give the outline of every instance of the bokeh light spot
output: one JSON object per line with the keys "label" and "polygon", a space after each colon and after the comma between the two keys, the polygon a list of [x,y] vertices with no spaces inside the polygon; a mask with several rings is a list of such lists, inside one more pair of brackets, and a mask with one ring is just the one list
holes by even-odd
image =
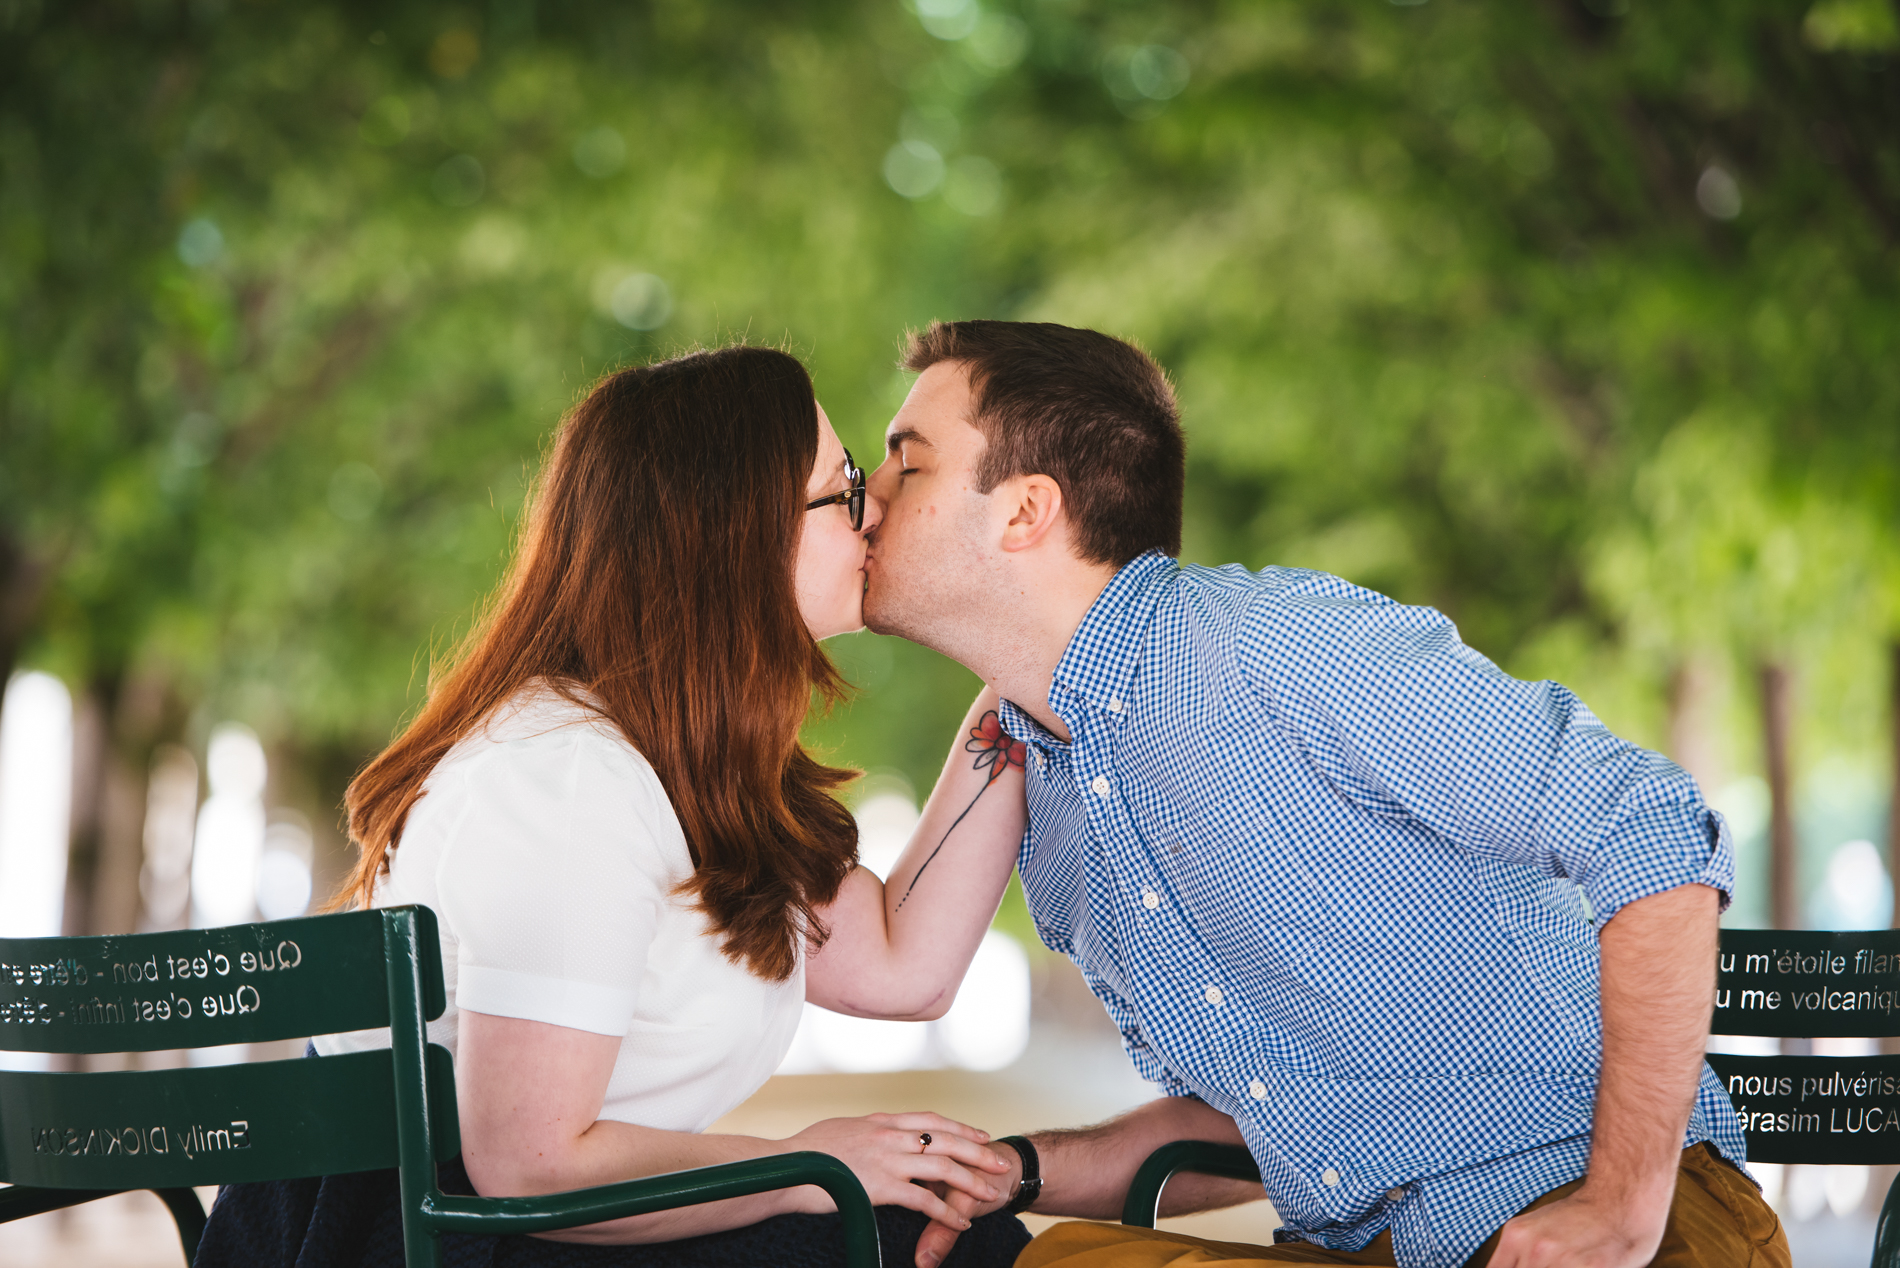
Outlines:
{"label": "bokeh light spot", "polygon": [[581,135],[573,145],[572,156],[576,167],[587,176],[597,179],[605,178],[619,170],[624,163],[626,152],[625,142],[620,133],[612,127],[603,125],[589,130]]}
{"label": "bokeh light spot", "polygon": [[32,671],[13,675],[0,698],[0,937],[50,937],[60,933],[68,853],[73,716],[70,693],[57,677]]}
{"label": "bokeh light spot", "polygon": [[1020,944],[1007,935],[993,929],[986,933],[958,990],[955,1002],[937,1026],[950,1064],[975,1071],[995,1071],[1010,1065],[1026,1051],[1030,1036],[1032,999],[1030,963]]}
{"label": "bokeh light spot", "polygon": [[1101,70],[1102,79],[1117,107],[1123,114],[1139,120],[1152,118],[1159,114],[1165,102],[1180,94],[1189,82],[1190,68],[1184,56],[1168,46],[1151,44],[1137,47],[1122,46],[1111,50],[1103,59]]}
{"label": "bokeh light spot", "polygon": [[520,225],[504,217],[489,215],[476,221],[462,239],[459,252],[462,262],[475,273],[493,276],[505,273],[523,257],[527,244],[527,235]]}
{"label": "bokeh light spot", "polygon": [[1019,64],[1027,52],[1030,42],[1029,28],[1021,20],[1006,15],[984,14],[971,33],[965,46],[970,58],[985,69],[997,72],[1005,71]]}
{"label": "bokeh light spot", "polygon": [[144,911],[143,926],[148,929],[170,929],[184,926],[189,910],[191,858],[199,800],[199,772],[197,763],[189,751],[179,745],[162,745],[155,751],[150,771],[143,835],[143,860],[139,882]]}
{"label": "bokeh light spot", "polygon": [[285,819],[270,825],[266,832],[257,874],[256,903],[262,919],[273,921],[299,917],[307,912],[313,890],[312,864],[314,845],[308,826],[296,819]]}
{"label": "bokeh light spot", "polygon": [[216,224],[208,218],[200,217],[191,220],[181,229],[176,248],[180,259],[187,265],[194,268],[205,267],[217,261],[224,252],[224,237]]}
{"label": "bokeh light spot", "polygon": [[1871,841],[1862,839],[1846,842],[1835,849],[1829,860],[1822,884],[1811,897],[1809,916],[1812,927],[1820,929],[1859,930],[1888,927],[1893,907],[1893,887],[1879,850]]}
{"label": "bokeh light spot", "polygon": [[1133,51],[1128,62],[1128,78],[1135,90],[1151,100],[1168,100],[1180,94],[1189,83],[1190,69],[1186,58],[1174,49],[1160,45],[1145,45]]}
{"label": "bokeh light spot", "polygon": [[268,775],[267,759],[255,733],[240,724],[226,723],[214,729],[208,747],[206,770],[210,794],[199,811],[191,870],[192,920],[196,927],[213,927],[248,922],[255,917],[257,869],[265,838],[266,824],[262,798]]}
{"label": "bokeh light spot", "polygon": [[607,307],[616,321],[627,328],[644,331],[655,329],[665,324],[672,314],[673,303],[669,288],[661,278],[649,273],[637,272],[625,276],[616,283],[609,294]]}
{"label": "bokeh light spot", "polygon": [[976,30],[983,16],[976,0],[915,0],[915,11],[925,30],[938,39],[949,41],[961,40]]}
{"label": "bokeh light spot", "polygon": [[923,140],[905,140],[894,146],[887,152],[883,165],[883,176],[893,190],[906,198],[915,199],[924,197],[936,190],[945,177],[945,164],[939,150]]}
{"label": "bokeh light spot", "polygon": [[1713,218],[1726,221],[1738,217],[1742,209],[1742,197],[1738,184],[1732,175],[1719,166],[1712,164],[1703,171],[1697,183],[1695,192],[1697,203],[1706,214]]}

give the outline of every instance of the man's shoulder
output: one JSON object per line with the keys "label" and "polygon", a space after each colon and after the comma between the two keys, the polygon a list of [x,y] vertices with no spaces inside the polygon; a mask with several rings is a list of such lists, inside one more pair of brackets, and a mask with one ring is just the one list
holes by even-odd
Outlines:
{"label": "man's shoulder", "polygon": [[1237,562],[1218,566],[1184,564],[1175,576],[1174,591],[1178,602],[1195,605],[1210,613],[1241,619],[1281,619],[1298,622],[1336,618],[1359,611],[1400,607],[1395,599],[1320,570],[1272,565],[1252,571]]}
{"label": "man's shoulder", "polygon": [[[1318,660],[1342,672],[1376,663],[1419,662],[1450,655],[1476,663],[1484,659],[1462,645],[1455,624],[1435,608],[1411,605],[1324,571],[1276,565],[1252,571],[1238,564],[1220,566],[1184,565],[1175,576],[1171,604],[1176,627],[1199,626],[1200,637],[1233,647],[1240,663],[1261,672],[1274,665],[1311,667]],[[1486,661],[1480,666],[1496,672]]]}

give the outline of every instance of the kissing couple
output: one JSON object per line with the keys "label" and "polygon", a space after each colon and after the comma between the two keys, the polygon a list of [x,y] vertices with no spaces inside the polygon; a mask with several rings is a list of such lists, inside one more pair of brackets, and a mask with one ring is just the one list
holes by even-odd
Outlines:
{"label": "kissing couple", "polygon": [[[1735,883],[1730,833],[1683,770],[1610,732],[1563,686],[1513,679],[1461,642],[1451,621],[1316,571],[1179,564],[1186,449],[1174,393],[1160,366],[1129,342],[1057,324],[938,322],[910,339],[903,364],[918,376],[868,477],[842,447],[799,361],[772,349],[732,346],[607,375],[560,424],[504,585],[413,721],[351,784],[347,806],[360,860],[343,902],[429,905],[438,917],[450,1005],[428,1034],[455,1056],[463,1153],[441,1170],[447,1192],[541,1194],[784,1152],[818,1149],[849,1164],[877,1206],[886,1262],[930,1268],[1152,1268],[1284,1262],[1440,1266],[1788,1264],[1786,1238],[1750,1177],[1736,1115],[1701,1054],[1711,1012],[1717,917]],[[820,1121],[780,1141],[707,1132],[773,1074],[808,1001],[858,1017],[928,1020],[947,1011],[1014,867],[1044,943],[1076,961],[1158,1098],[1100,1126],[1000,1138],[924,1110]],[[853,776],[806,753],[798,733],[812,698],[844,689],[820,641],[865,626],[941,650],[983,679],[911,841],[885,883],[856,863],[856,825],[837,795]],[[841,1260],[837,1218],[823,1192],[800,1187],[530,1237],[444,1239],[450,1265],[821,1265]],[[219,1194],[197,1265],[393,1266],[402,1262],[397,1182],[393,1172],[227,1187]],[[1247,1246],[1108,1224],[1147,1153],[1176,1138],[1246,1145],[1280,1222]],[[1164,1215],[1258,1199],[1263,1184],[1185,1175],[1168,1188]],[[387,1031],[318,1037],[319,1056],[388,1044]],[[1030,1239],[1019,1212],[1082,1217]]]}

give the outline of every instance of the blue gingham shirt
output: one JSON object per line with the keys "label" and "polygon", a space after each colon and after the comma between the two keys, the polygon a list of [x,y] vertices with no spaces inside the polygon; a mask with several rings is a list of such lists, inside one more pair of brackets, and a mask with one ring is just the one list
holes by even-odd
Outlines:
{"label": "blue gingham shirt", "polygon": [[[1514,680],[1461,642],[1450,620],[1314,571],[1187,566],[1152,552],[1123,567],[1088,612],[1056,669],[1048,703],[1072,733],[1065,745],[1006,700],[1001,722],[1031,748],[1020,875],[1042,940],[1075,961],[1117,1025],[1138,1072],[1170,1094],[1196,1097],[1236,1119],[1288,1234],[1338,1250],[1359,1250],[1389,1227],[1399,1264],[1455,1268],[1519,1209],[1586,1171],[1600,1051],[1596,925],[1640,897],[1696,881],[1730,893],[1734,864],[1727,828],[1677,765],[1615,737],[1563,686]],[[1684,1146],[1707,1140],[1739,1165],[1745,1143],[1724,1089],[1706,1065]]]}

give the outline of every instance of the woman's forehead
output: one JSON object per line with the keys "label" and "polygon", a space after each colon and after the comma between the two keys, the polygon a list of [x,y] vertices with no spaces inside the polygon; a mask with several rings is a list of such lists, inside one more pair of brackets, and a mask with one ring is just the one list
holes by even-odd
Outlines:
{"label": "woman's forehead", "polygon": [[819,427],[819,442],[818,455],[820,465],[830,465],[833,459],[839,462],[843,461],[844,448],[821,404],[818,409]]}

